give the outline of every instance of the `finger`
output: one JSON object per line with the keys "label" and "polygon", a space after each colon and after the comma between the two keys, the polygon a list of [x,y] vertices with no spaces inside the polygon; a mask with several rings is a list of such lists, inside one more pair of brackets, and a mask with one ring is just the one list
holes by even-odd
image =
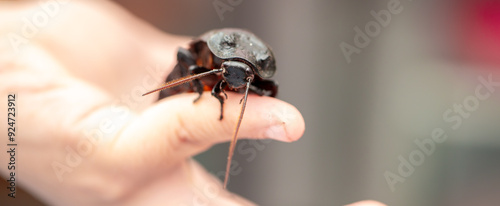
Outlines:
{"label": "finger", "polygon": [[[239,102],[243,95],[229,92],[224,108],[224,119],[219,121],[220,109],[220,103],[208,93],[204,93],[202,98],[194,104],[195,94],[180,94],[165,99],[155,104],[146,110],[127,127],[115,144],[115,148],[125,149],[130,151],[139,148],[148,148],[141,158],[151,159],[160,158],[164,161],[166,157],[171,160],[174,158],[183,159],[205,150],[215,143],[231,140],[241,107]],[[291,105],[276,98],[249,95],[246,110],[240,128],[239,137],[260,139],[267,138],[288,142],[297,141],[302,135],[305,128],[303,117],[297,109]]]}
{"label": "finger", "polygon": [[379,202],[371,200],[367,200],[365,201],[358,202],[351,204],[345,206],[384,206],[386,205]]}

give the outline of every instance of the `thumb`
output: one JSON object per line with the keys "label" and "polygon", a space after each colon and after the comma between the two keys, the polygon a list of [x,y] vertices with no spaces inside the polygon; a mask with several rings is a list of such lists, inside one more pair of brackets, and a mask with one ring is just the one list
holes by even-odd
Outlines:
{"label": "thumb", "polygon": [[[229,92],[224,105],[224,118],[219,121],[220,107],[220,102],[206,91],[197,103],[192,103],[197,94],[187,93],[173,96],[166,98],[147,109],[134,121],[124,131],[114,146],[118,148],[128,149],[146,148],[148,149],[137,153],[146,159],[157,159],[164,162],[166,158],[173,163],[208,149],[212,144],[230,140],[238,118],[241,106],[239,102],[243,95]],[[286,142],[290,142],[300,139],[305,129],[305,124],[302,116],[296,108],[289,104],[275,98],[253,95],[249,95],[247,105],[238,136],[242,137],[259,139],[268,138]]]}

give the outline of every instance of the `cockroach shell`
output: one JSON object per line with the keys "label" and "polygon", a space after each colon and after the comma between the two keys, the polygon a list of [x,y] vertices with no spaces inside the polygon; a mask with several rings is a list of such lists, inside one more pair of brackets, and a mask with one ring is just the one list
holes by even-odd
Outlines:
{"label": "cockroach shell", "polygon": [[230,28],[224,28],[226,29],[211,30],[200,37],[207,42],[207,44],[212,53],[219,58],[225,60],[230,59],[234,59],[246,62],[253,66],[254,72],[263,79],[270,78],[274,75],[276,68],[274,55],[269,46],[252,33],[246,30]]}

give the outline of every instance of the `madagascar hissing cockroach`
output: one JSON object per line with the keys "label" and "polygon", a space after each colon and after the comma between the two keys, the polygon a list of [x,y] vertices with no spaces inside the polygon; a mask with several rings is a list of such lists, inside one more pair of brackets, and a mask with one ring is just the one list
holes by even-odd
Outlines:
{"label": "madagascar hissing cockroach", "polygon": [[177,63],[172,72],[167,78],[165,84],[158,88],[143,94],[144,96],[161,90],[159,99],[172,95],[184,92],[196,92],[199,94],[194,101],[195,103],[200,98],[204,90],[211,90],[211,94],[220,101],[220,115],[219,120],[223,120],[223,110],[224,98],[228,98],[224,90],[228,89],[238,92],[244,92],[244,96],[240,101],[242,104],[239,116],[230,145],[224,183],[224,189],[227,185],[229,172],[233,154],[237,140],[238,133],[244,113],[249,90],[259,95],[264,95],[274,97],[277,95],[278,85],[276,81],[268,79],[274,75],[276,70],[275,59],[270,47],[252,33],[246,30],[231,28],[226,28],[209,31],[192,41],[187,49],[183,48],[179,48],[177,54]]}

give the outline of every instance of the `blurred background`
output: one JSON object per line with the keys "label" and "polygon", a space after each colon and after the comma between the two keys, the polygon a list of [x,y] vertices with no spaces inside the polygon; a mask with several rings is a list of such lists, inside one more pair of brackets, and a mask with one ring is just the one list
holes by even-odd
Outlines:
{"label": "blurred background", "polygon": [[[342,205],[366,199],[373,199],[391,205],[419,206],[424,205],[500,205],[500,100],[500,92],[483,88],[482,93],[490,92],[489,99],[473,101],[478,85],[482,85],[478,78],[499,77],[500,67],[500,0],[437,0],[433,1],[389,0],[350,1],[346,0],[209,0],[186,0],[182,1],[152,0],[147,1],[117,0],[124,7],[165,32],[183,35],[197,36],[213,28],[232,27],[246,28],[271,45],[276,56],[278,71],[275,78],[280,84],[279,98],[296,106],[305,118],[306,130],[302,140],[289,144],[276,142],[243,140],[238,142],[240,148],[235,154],[235,159],[243,169],[239,175],[231,177],[230,190],[261,205]],[[221,144],[196,157],[210,172],[216,174],[225,169],[228,144]],[[442,128],[448,137],[442,142],[433,141],[431,133],[435,128]],[[446,111],[452,111],[448,117],[456,117],[455,121],[447,121],[443,117]],[[465,114],[456,113],[457,108],[474,108]],[[428,142],[424,146],[415,142]]]}

